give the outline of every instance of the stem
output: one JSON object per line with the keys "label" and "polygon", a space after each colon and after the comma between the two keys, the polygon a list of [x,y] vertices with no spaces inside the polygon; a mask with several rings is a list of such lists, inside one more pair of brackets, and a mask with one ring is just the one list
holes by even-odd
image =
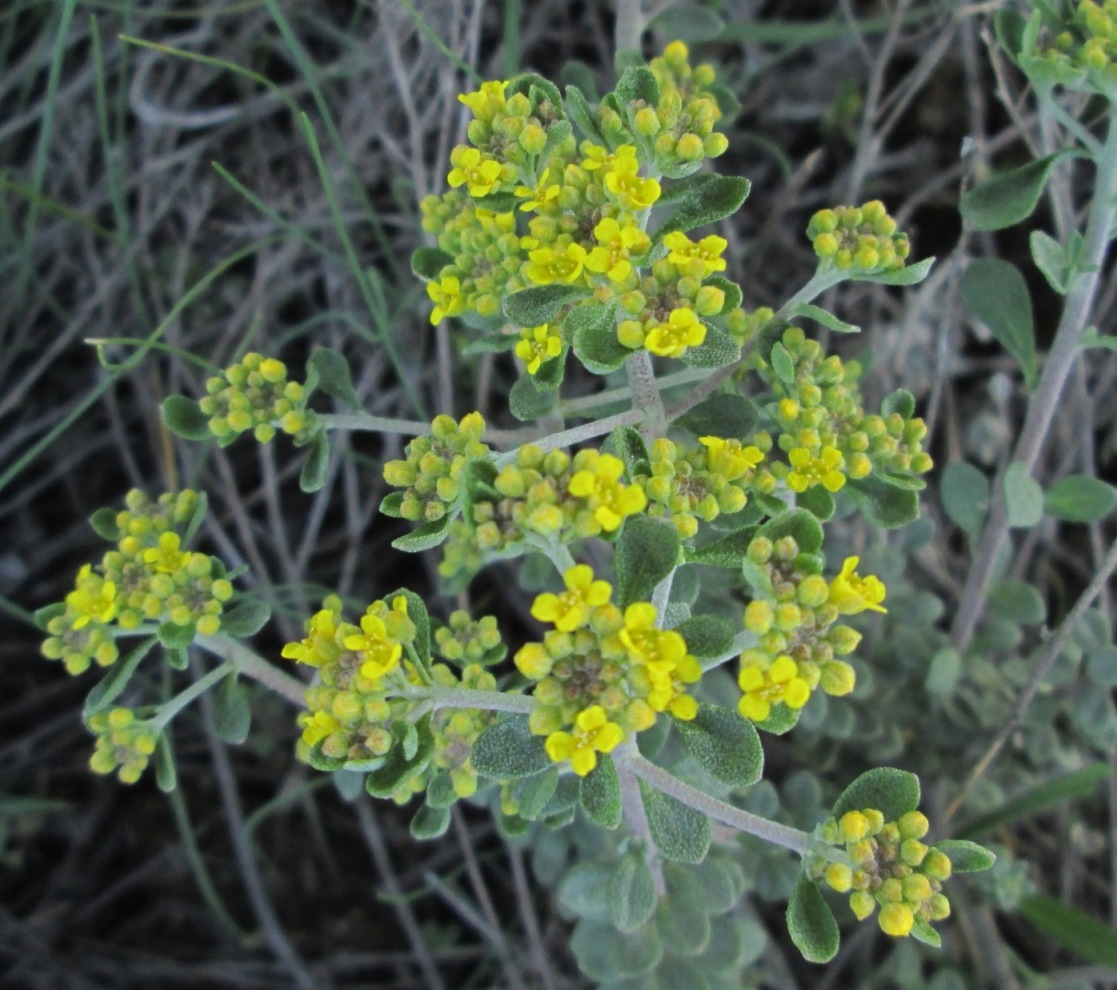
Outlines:
{"label": "stem", "polygon": [[[615,404],[629,400],[633,394],[630,387],[624,386],[579,398],[566,400],[559,403],[559,411],[566,416],[579,415],[585,411],[599,406]],[[708,369],[693,369],[689,368],[661,377],[658,382],[661,391],[677,386],[705,380],[708,376]]]}
{"label": "stem", "polygon": [[[624,412],[542,437],[523,441],[534,445],[545,451],[573,445],[580,442],[610,433],[614,428],[641,422],[645,417],[645,412],[637,407]],[[512,462],[519,447],[498,455],[495,463],[499,467]],[[518,439],[513,433],[508,439]]]}
{"label": "stem", "polygon": [[813,837],[808,833],[747,812],[715,798],[688,784],[647,760],[633,748],[623,751],[618,746],[614,757],[618,771],[623,767],[637,777],[690,807],[733,828],[804,855],[814,842]]}
{"label": "stem", "polygon": [[343,429],[353,431],[366,431],[388,433],[396,433],[412,436],[420,436],[430,432],[432,426],[427,422],[384,417],[361,413],[349,414],[318,414],[319,421],[328,429]]}
{"label": "stem", "polygon": [[658,896],[666,893],[666,886],[661,858],[651,833],[638,782],[638,778],[631,768],[631,760],[641,759],[634,739],[630,740],[613,749],[612,757],[618,776],[623,816],[633,834],[642,838],[644,842],[644,856]]}
{"label": "stem", "polygon": [[558,572],[560,576],[564,577],[567,570],[575,566],[575,561],[570,551],[566,545],[559,542],[552,537],[545,538],[533,533],[528,533],[525,540],[528,545],[546,555]]}
{"label": "stem", "polygon": [[262,684],[300,708],[306,708],[304,697],[306,686],[303,682],[279,669],[230,636],[220,633],[213,636],[198,636],[195,641],[196,645],[231,662],[240,673]]}
{"label": "stem", "polygon": [[787,319],[796,307],[802,304],[810,302],[828,289],[844,280],[848,274],[837,269],[829,269],[815,274],[804,287],[784,303],[775,315],[774,319]]}
{"label": "stem", "polygon": [[449,708],[470,708],[526,714],[531,712],[535,707],[534,697],[524,695],[513,695],[498,691],[485,691],[463,688],[447,688],[432,687],[406,689],[393,695],[397,697],[419,701],[429,701],[434,709]]}
{"label": "stem", "polygon": [[644,25],[641,0],[616,0],[616,18],[614,36],[614,48],[616,53],[628,49],[640,50],[640,41]]}
{"label": "stem", "polygon": [[663,403],[655,377],[650,354],[646,351],[636,351],[626,360],[626,370],[632,392],[633,411],[641,411],[644,418],[640,431],[646,443],[650,443],[655,439],[666,435],[667,421]]}
{"label": "stem", "polygon": [[[1068,375],[1080,349],[1079,342],[1094,303],[1111,233],[1117,213],[1117,118],[1111,118],[1105,144],[1096,159],[1097,175],[1086,228],[1084,255],[1081,268],[1067,294],[1064,310],[1018,440],[1009,462],[1021,461],[1031,477],[1047,437]],[[984,597],[1008,533],[1007,511],[1004,498],[1003,471],[997,478],[991,498],[989,515],[963,589],[951,634],[956,648],[962,653],[969,645],[983,609]]]}
{"label": "stem", "polygon": [[231,661],[227,661],[208,673],[172,699],[162,707],[157,715],[152,721],[152,731],[159,734],[163,729],[180,711],[206,692],[231,672],[235,666]]}
{"label": "stem", "polygon": [[666,613],[675,574],[677,569],[677,565],[655,588],[652,595],[652,603],[656,610],[657,616],[657,627],[662,628]]}

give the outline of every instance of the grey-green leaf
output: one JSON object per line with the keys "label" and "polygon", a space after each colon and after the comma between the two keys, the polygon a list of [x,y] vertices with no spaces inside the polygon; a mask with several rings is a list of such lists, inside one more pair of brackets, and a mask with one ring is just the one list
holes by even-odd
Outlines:
{"label": "grey-green leaf", "polygon": [[1111,513],[1117,504],[1117,488],[1089,475],[1072,475],[1057,480],[1048,488],[1044,496],[1044,511],[1050,516],[1067,522],[1089,523],[1098,521]]}
{"label": "grey-green leaf", "polygon": [[994,258],[979,258],[970,263],[962,280],[962,298],[969,310],[986,325],[992,334],[1019,363],[1030,388],[1034,384],[1037,374],[1032,305],[1026,282],[1017,268],[1008,262]]}
{"label": "grey-green leaf", "polygon": [[415,250],[411,257],[411,271],[418,277],[429,281],[439,277],[442,269],[454,263],[454,256],[439,248],[428,246],[424,246]]}
{"label": "grey-green leaf", "polygon": [[471,756],[473,766],[477,773],[497,781],[506,781],[534,775],[549,767],[551,762],[544,747],[544,738],[530,734],[527,715],[515,715],[493,725],[481,734],[474,745]]}
{"label": "grey-green leaf", "polygon": [[454,513],[448,513],[439,520],[423,524],[413,531],[392,541],[392,547],[405,552],[414,553],[429,549],[439,545],[446,539]]}
{"label": "grey-green leaf", "polygon": [[845,789],[832,809],[832,816],[838,818],[850,811],[860,811],[874,807],[882,812],[886,821],[893,821],[918,807],[920,796],[919,780],[914,774],[894,768],[882,767],[872,769],[860,775]]}
{"label": "grey-green leaf", "polygon": [[681,202],[676,210],[655,233],[652,244],[659,243],[668,232],[679,230],[684,232],[699,226],[716,222],[736,212],[741,206],[749,194],[750,182],[746,178],[716,175],[694,188],[692,194]]}
{"label": "grey-green leaf", "polygon": [[990,497],[990,484],[983,472],[968,463],[957,461],[950,461],[944,470],[940,484],[940,493],[944,509],[951,520],[973,538],[979,533],[988,512]]}
{"label": "grey-green leaf", "polygon": [[717,393],[700,403],[676,420],[675,424],[687,430],[697,437],[714,436],[724,439],[746,440],[755,431],[759,418],[759,412],[755,404],[745,397],[736,393]]}
{"label": "grey-green leaf", "polygon": [[687,749],[703,769],[729,787],[746,787],[758,781],[762,776],[764,758],[761,744],[755,727],[748,721],[729,709],[702,703],[699,707],[696,717],[689,721],[676,719],[674,724],[682,736]]}
{"label": "grey-green leaf", "polygon": [[946,854],[950,860],[952,873],[959,873],[980,872],[991,868],[996,860],[995,854],[987,848],[969,840],[956,839],[942,841],[936,844],[935,848]]}
{"label": "grey-green leaf", "polygon": [[588,819],[603,828],[611,830],[618,827],[622,818],[622,807],[618,775],[610,756],[602,754],[594,770],[580,780],[579,787],[579,796],[582,808]]}
{"label": "grey-green leaf", "polygon": [[839,930],[834,916],[815,884],[803,874],[800,874],[790,898],[787,911],[788,930],[793,942],[806,960],[816,963],[826,963],[836,955],[840,940]]}
{"label": "grey-green leaf", "polygon": [[642,926],[655,911],[657,900],[655,885],[642,849],[632,848],[619,861],[611,874],[607,887],[607,898],[610,920],[619,931],[628,934]]}
{"label": "grey-green leaf", "polygon": [[1009,526],[1017,528],[1029,528],[1037,524],[1043,516],[1044,500],[1043,491],[1039,484],[1032,478],[1026,465],[1022,462],[1014,461],[1007,469],[1003,483],[1003,489]]}
{"label": "grey-green leaf", "polygon": [[712,836],[712,827],[708,818],[703,814],[640,780],[640,791],[652,838],[663,857],[676,862],[699,863],[704,859],[709,848]]}
{"label": "grey-green leaf", "polygon": [[1028,218],[1034,211],[1053,166],[1068,151],[1061,151],[1033,161],[1009,171],[996,174],[965,193],[960,201],[960,211],[969,225],[976,231],[994,231],[1016,224]]}
{"label": "grey-green leaf", "polygon": [[643,515],[634,515],[626,520],[616,546],[615,561],[617,580],[617,604],[622,607],[637,601],[650,600],[653,590],[674,568],[679,561],[680,541],[676,528],[669,523],[655,521]]}
{"label": "grey-green leaf", "polygon": [[223,680],[216,693],[214,700],[214,727],[218,737],[230,744],[239,744],[244,742],[248,735],[251,724],[251,709],[244,686],[239,683],[238,675],[234,672]]}
{"label": "grey-green leaf", "polygon": [[310,450],[301,470],[299,481],[300,488],[303,492],[310,493],[320,490],[324,484],[329,463],[330,446],[324,430],[315,435],[310,444]]}
{"label": "grey-green leaf", "polygon": [[535,327],[552,322],[566,304],[588,295],[588,289],[567,285],[551,284],[524,289],[505,297],[502,306],[504,314],[511,322],[521,327]]}
{"label": "grey-green leaf", "polygon": [[606,374],[621,367],[632,352],[619,343],[616,333],[615,306],[598,303],[585,303],[570,310],[563,322],[563,329],[572,341],[574,353],[587,369],[596,374]]}
{"label": "grey-green leaf", "polygon": [[874,476],[870,475],[862,479],[850,480],[844,488],[865,517],[876,526],[887,529],[905,526],[919,518],[919,498],[916,490],[899,488]]}
{"label": "grey-green leaf", "polygon": [[211,438],[212,434],[208,425],[209,418],[202,412],[198,402],[181,395],[170,395],[162,402],[161,411],[163,422],[172,433],[185,439],[196,441]]}
{"label": "grey-green leaf", "polygon": [[250,599],[241,602],[220,616],[221,623],[220,628],[223,633],[240,638],[252,636],[260,630],[269,620],[271,616],[271,608],[263,602],[255,599]]}
{"label": "grey-green leaf", "polygon": [[362,403],[352,387],[352,377],[347,360],[340,352],[327,348],[316,348],[310,357],[309,366],[317,373],[318,379],[317,388],[329,395],[342,401],[355,410],[362,409]]}

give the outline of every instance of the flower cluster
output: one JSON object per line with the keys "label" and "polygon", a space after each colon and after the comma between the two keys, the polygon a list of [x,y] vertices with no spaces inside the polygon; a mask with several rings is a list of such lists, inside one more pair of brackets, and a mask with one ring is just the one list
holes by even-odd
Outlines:
{"label": "flower cluster", "polygon": [[[586,300],[620,303],[618,338],[629,349],[645,348],[658,356],[679,357],[706,338],[705,318],[720,315],[726,301],[723,287],[707,282],[709,275],[725,270],[724,240],[713,235],[694,242],[678,230],[663,238],[669,253],[652,263],[652,241],[645,229],[649,210],[662,195],[658,174],[677,179],[696,170],[704,158],[722,154],[728,141],[714,128],[721,114],[712,89],[714,74],[711,66],[690,67],[686,45],[675,41],[651,65],[656,100],[630,99],[623,105],[615,93],[603,98],[581,143],[576,142],[556,88],[534,76],[484,83],[478,91],[460,97],[474,115],[467,131],[470,143],[452,151],[447,194],[426,197],[421,204],[423,229],[433,235],[448,261],[430,275],[426,290],[433,304],[432,323],[468,313],[491,318],[499,313],[502,299],[526,287],[559,284],[584,288]],[[531,376],[565,350],[556,322],[522,329],[514,350]]]}
{"label": "flower cluster", "polygon": [[74,589],[46,624],[47,636],[41,651],[48,659],[61,660],[70,674],[81,674],[94,662],[102,666],[111,665],[119,656],[114,628],[131,632],[147,621],[154,624],[168,622],[210,636],[219,630],[224,605],[234,592],[221,562],[214,556],[182,549],[182,534],[199,508],[198,495],[191,490],[163,495],[153,504],[143,492],[132,490],[126,497],[126,509],[116,514],[111,525],[118,539],[116,549],[106,553],[99,565],[83,565],[77,576]]}
{"label": "flower cluster", "polygon": [[830,492],[837,492],[850,479],[862,479],[874,471],[922,474],[932,469],[932,459],[920,446],[928,433],[923,420],[894,408],[885,415],[866,414],[857,382],[862,370],[856,362],[844,362],[836,355],[826,356],[818,342],[807,338],[799,327],[787,327],[778,343],[790,364],[778,368],[775,356],[768,360],[756,359],[757,366],[774,394],[768,409],[779,430],[775,443],[787,454],[788,464],[773,463],[772,472],[784,478],[788,488],[798,493],[820,484]]}
{"label": "flower cluster", "polygon": [[278,428],[299,442],[305,442],[316,429],[316,416],[306,405],[306,390],[302,384],[287,380],[287,369],[284,363],[274,358],[265,358],[257,353],[251,352],[244,355],[241,361],[226,368],[222,373],[207,380],[205,396],[199,400],[200,410],[209,418],[208,427],[221,446],[228,445],[242,433],[252,430],[257,441],[268,444],[275,436]]}
{"label": "flower cluster", "polygon": [[910,250],[907,234],[897,231],[897,224],[880,201],[875,200],[858,207],[842,206],[818,211],[812,216],[807,229],[807,233],[822,264],[843,271],[854,271],[863,273],[889,271],[903,267]]}
{"label": "flower cluster", "polygon": [[883,611],[884,587],[877,577],[857,575],[858,557],[847,558],[840,573],[830,581],[811,570],[811,560],[802,556],[794,537],[786,536],[774,541],[761,536],[751,540],[746,558],[759,582],[771,587],[771,596],[754,598],[745,609],[744,626],[758,641],[742,652],[738,685],[743,693],[737,709],[747,718],[762,723],[773,717],[781,706],[794,712],[804,707],[816,687],[833,696],[847,695],[856,684],[853,667],[837,658],[852,652],[862,637],[851,627],[836,623],[840,615],[855,614],[865,610]]}
{"label": "flower cluster", "polygon": [[498,662],[508,653],[503,642],[494,616],[483,616],[475,621],[465,610],[455,610],[449,617],[448,624],[438,627],[435,632],[435,648],[437,653],[449,662],[462,668],[475,664],[485,667]]}
{"label": "flower cluster", "polygon": [[488,487],[489,498],[483,488],[473,492],[465,521],[452,527],[440,572],[447,576],[479,566],[485,554],[499,553],[522,542],[529,534],[566,543],[572,540],[617,532],[625,518],[643,511],[648,501],[641,485],[624,483],[624,463],[618,458],[589,447],[572,455],[561,449],[546,451],[530,443],[517,449],[513,461],[499,470]]}
{"label": "flower cluster", "polygon": [[841,893],[849,893],[849,905],[859,921],[867,918],[879,907],[878,924],[886,934],[896,937],[908,936],[917,922],[925,924],[947,918],[951,912],[949,902],[941,892],[942,884],[951,874],[951,860],[942,850],[928,846],[922,841],[929,828],[927,818],[918,811],[907,812],[894,822],[886,822],[878,809],[845,812],[839,819],[830,818],[821,828],[823,840],[846,848],[849,862],[832,862],[826,866],[816,865],[815,869],[828,886]]}
{"label": "flower cluster", "polygon": [[535,684],[533,692],[537,705],[528,718],[532,734],[546,736],[547,753],[556,763],[568,760],[575,773],[585,776],[597,765],[597,753],[607,753],[631,735],[651,727],[661,711],[687,721],[695,716],[698,706],[687,690],[701,677],[701,670],[680,633],[658,629],[656,608],[648,602],[633,603],[623,611],[611,602],[613,588],[606,580],[596,580],[590,567],[577,564],[564,574],[565,592],[539,594],[532,607],[532,616],[553,626],[539,642],[527,642],[513,658],[519,671]]}
{"label": "flower cluster", "polygon": [[1073,14],[1062,23],[1054,24],[1049,44],[1040,56],[1053,81],[1076,89],[1096,88],[1104,93],[1113,91],[1117,81],[1117,2],[1106,0],[1098,4],[1092,0],[1081,0],[1073,8]]}
{"label": "flower cluster", "polygon": [[432,434],[417,437],[406,446],[404,460],[391,460],[384,465],[383,475],[389,485],[405,489],[394,511],[404,518],[413,521],[433,522],[442,518],[456,503],[461,492],[462,474],[469,460],[487,457],[490,448],[481,441],[485,428],[484,418],[475,412],[466,415],[457,423],[448,415],[439,415],[431,422]]}
{"label": "flower cluster", "polygon": [[136,713],[130,708],[116,707],[107,712],[98,712],[89,717],[87,724],[96,737],[95,750],[89,761],[90,768],[97,774],[110,774],[116,770],[118,779],[128,785],[138,781],[156,748],[159,732],[148,722],[136,719]]}
{"label": "flower cluster", "polygon": [[721,515],[739,512],[745,507],[755,469],[764,459],[764,453],[754,445],[743,445],[737,440],[707,436],[699,438],[699,447],[683,450],[666,438],[655,439],[649,451],[650,476],[636,476],[648,497],[648,514],[654,518],[669,518],[683,539],[695,536],[700,520],[709,522]]}

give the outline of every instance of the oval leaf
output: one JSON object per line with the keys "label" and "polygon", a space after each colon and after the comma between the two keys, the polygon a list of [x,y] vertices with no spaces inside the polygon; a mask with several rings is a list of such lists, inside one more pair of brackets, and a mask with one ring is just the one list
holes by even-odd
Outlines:
{"label": "oval leaf", "polygon": [[1020,364],[1029,387],[1034,383],[1037,374],[1032,306],[1026,282],[1020,272],[1012,264],[996,258],[982,258],[972,261],[962,279],[962,298],[969,310],[986,325],[994,337]]}
{"label": "oval leaf", "polygon": [[314,436],[310,444],[310,451],[301,471],[299,481],[300,488],[303,492],[310,493],[320,490],[324,484],[329,463],[330,447],[324,430]]}
{"label": "oval leaf", "polygon": [[972,538],[978,535],[988,512],[990,499],[990,484],[984,473],[972,465],[959,461],[951,461],[946,466],[940,484],[940,493],[944,509],[949,518]]}
{"label": "oval leaf", "polygon": [[1028,468],[1023,462],[1015,461],[1007,469],[1003,483],[1003,488],[1008,526],[1016,528],[1029,528],[1037,524],[1042,517],[1044,504],[1042,487],[1030,476]]}
{"label": "oval leaf", "polygon": [[676,420],[674,424],[687,430],[697,437],[708,436],[744,441],[754,433],[759,419],[759,411],[753,402],[741,395],[734,393],[718,393],[703,401]]}
{"label": "oval leaf", "polygon": [[1018,223],[1028,218],[1035,209],[1054,164],[1068,152],[1063,151],[1035,160],[1015,169],[994,175],[963,194],[960,203],[960,213],[975,231],[995,231]]}
{"label": "oval leaf", "polygon": [[240,603],[220,616],[221,623],[220,627],[222,632],[240,638],[251,636],[258,632],[269,620],[271,616],[271,609],[264,603],[257,600],[249,600]]}
{"label": "oval leaf", "polygon": [[530,734],[527,715],[517,715],[499,722],[487,729],[479,736],[472,749],[471,760],[477,773],[496,781],[506,781],[534,775],[549,767],[551,762],[545,750],[543,737]]}
{"label": "oval leaf", "polygon": [[663,857],[676,862],[699,863],[704,859],[709,848],[712,836],[712,827],[708,818],[703,814],[640,780],[640,791],[652,839]]}
{"label": "oval leaf", "polygon": [[214,700],[214,728],[220,739],[231,744],[241,744],[247,738],[251,723],[251,709],[244,686],[239,683],[238,676],[235,672],[224,679],[217,691]]}
{"label": "oval leaf", "polygon": [[362,403],[352,387],[352,377],[347,360],[340,352],[327,348],[316,348],[310,357],[309,366],[318,376],[317,387],[327,394],[344,402],[357,411],[362,408]]}
{"label": "oval leaf", "polygon": [[197,402],[181,395],[170,395],[162,402],[161,411],[163,422],[172,433],[185,439],[197,441],[213,437],[208,425],[209,418],[204,414]]}
{"label": "oval leaf", "polygon": [[503,311],[508,320],[520,327],[535,327],[552,322],[564,305],[589,294],[589,289],[576,286],[552,284],[528,288],[505,297],[502,306]]}
{"label": "oval leaf", "polygon": [[991,868],[997,859],[993,852],[977,843],[966,840],[956,839],[954,840],[945,840],[936,844],[935,848],[946,854],[951,863],[952,873],[959,873],[980,872]]}
{"label": "oval leaf", "polygon": [[864,479],[851,480],[844,486],[865,518],[878,527],[887,529],[905,526],[919,518],[919,499],[916,491],[897,487],[870,475]]}
{"label": "oval leaf", "polygon": [[1091,476],[1083,475],[1074,475],[1059,479],[1048,488],[1044,496],[1044,510],[1046,514],[1063,521],[1085,523],[1096,522],[1108,515],[1117,505],[1117,488]]}
{"label": "oval leaf", "polygon": [[411,271],[417,276],[425,280],[430,280],[438,278],[443,268],[454,263],[454,256],[439,248],[428,246],[424,246],[415,250],[411,257]]}
{"label": "oval leaf", "polygon": [[603,828],[611,830],[618,827],[622,819],[622,807],[618,775],[610,756],[603,754],[592,772],[579,780],[579,797],[582,808],[588,819]]}
{"label": "oval leaf", "polygon": [[615,564],[617,579],[617,604],[622,608],[633,602],[650,600],[653,590],[674,568],[679,561],[680,540],[677,531],[672,524],[654,521],[643,515],[635,515],[626,520],[616,547]]}
{"label": "oval leaf", "polygon": [[729,709],[700,703],[696,717],[692,721],[674,720],[688,750],[702,768],[718,780],[731,787],[746,787],[761,779],[764,760],[762,747],[755,727],[748,721]]}
{"label": "oval leaf", "polygon": [[633,848],[623,856],[612,872],[607,887],[607,900],[610,919],[618,930],[626,934],[634,931],[643,925],[655,911],[657,899],[654,881],[642,850]]}
{"label": "oval leaf", "polygon": [[793,942],[806,960],[816,963],[826,963],[835,956],[839,947],[840,937],[836,919],[815,884],[801,873],[790,897],[787,912],[788,931]]}
{"label": "oval leaf", "polygon": [[743,204],[749,193],[751,185],[748,179],[738,177],[716,175],[695,186],[689,196],[681,202],[678,208],[655,233],[652,244],[659,243],[669,231],[687,231],[699,226],[716,222],[736,212]]}
{"label": "oval leaf", "polygon": [[917,808],[920,800],[920,786],[918,778],[914,774],[894,768],[881,767],[870,770],[856,778],[844,791],[832,809],[832,817],[839,818],[848,812],[874,808],[882,812],[886,821],[894,821],[903,815]]}
{"label": "oval leaf", "polygon": [[410,822],[410,831],[413,838],[422,841],[434,839],[442,836],[448,829],[451,819],[451,813],[448,807],[433,807],[428,804],[424,803],[418,810]]}
{"label": "oval leaf", "polygon": [[402,551],[411,553],[418,552],[432,548],[441,544],[447,536],[454,513],[449,512],[439,520],[424,524],[409,534],[399,537],[392,541],[392,546]]}

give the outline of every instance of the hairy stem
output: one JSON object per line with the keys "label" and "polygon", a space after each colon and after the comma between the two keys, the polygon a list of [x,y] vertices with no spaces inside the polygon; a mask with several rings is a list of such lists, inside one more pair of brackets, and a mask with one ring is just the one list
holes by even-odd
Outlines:
{"label": "hairy stem", "polygon": [[234,665],[231,661],[227,661],[205,675],[189,687],[177,695],[161,708],[158,714],[153,720],[153,731],[159,732],[183,709],[199,697],[208,691],[234,670]]}
{"label": "hairy stem", "polygon": [[[1080,269],[1067,294],[1062,316],[1035,392],[1030,402],[1021,432],[1009,462],[1021,462],[1031,477],[1044,446],[1069,372],[1080,351],[1079,343],[1094,304],[1111,234],[1117,214],[1117,118],[1111,118],[1105,144],[1096,159],[1096,182],[1086,227],[1084,254]],[[1009,530],[1004,494],[1002,470],[994,486],[989,514],[962,592],[951,632],[956,649],[963,652],[969,644],[983,610],[984,598]]]}
{"label": "hairy stem", "polygon": [[636,351],[626,360],[626,370],[632,392],[633,411],[641,411],[644,417],[640,432],[646,443],[650,443],[655,439],[666,435],[667,421],[663,403],[655,377],[650,354],[646,351]]}
{"label": "hairy stem", "polygon": [[304,696],[306,684],[276,667],[232,637],[219,633],[213,636],[198,636],[194,643],[202,648],[231,662],[238,672],[262,684],[300,708],[306,707]]}
{"label": "hairy stem", "polygon": [[641,837],[644,842],[644,855],[658,895],[665,894],[666,888],[662,860],[652,837],[639,786],[638,775],[631,770],[632,759],[643,759],[639,755],[635,740],[630,740],[615,748],[612,756],[618,775],[623,817],[633,835]]}
{"label": "hairy stem", "polygon": [[528,695],[516,695],[498,691],[486,691],[463,688],[450,688],[431,687],[408,689],[394,694],[394,696],[417,701],[429,701],[434,709],[449,708],[466,708],[527,714],[535,708],[535,699]]}

